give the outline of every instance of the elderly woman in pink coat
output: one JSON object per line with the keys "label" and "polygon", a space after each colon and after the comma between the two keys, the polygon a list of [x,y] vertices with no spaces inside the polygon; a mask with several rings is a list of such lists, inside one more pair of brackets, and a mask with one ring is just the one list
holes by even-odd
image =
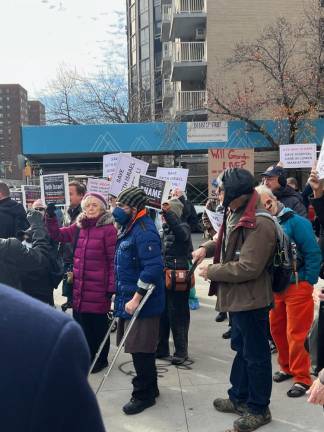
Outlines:
{"label": "elderly woman in pink coat", "polygon": [[[71,243],[75,245],[73,268],[73,316],[81,325],[88,343],[92,359],[93,360],[102,340],[108,329],[107,313],[110,308],[112,294],[115,292],[114,279],[114,258],[117,235],[111,214],[107,209],[106,199],[99,193],[87,193],[81,202],[82,212],[77,219],[76,223],[68,227],[59,228],[55,212],[55,207],[48,205],[46,221],[48,230],[53,239],[62,243]],[[106,345],[96,363],[92,372],[97,373],[108,365],[109,340]]]}

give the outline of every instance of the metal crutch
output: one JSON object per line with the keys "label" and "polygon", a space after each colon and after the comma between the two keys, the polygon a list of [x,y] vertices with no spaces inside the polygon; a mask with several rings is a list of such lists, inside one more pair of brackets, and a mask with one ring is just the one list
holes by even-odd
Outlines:
{"label": "metal crutch", "polygon": [[111,323],[105,336],[98,350],[92,363],[89,371],[88,376],[89,377],[94,367],[94,366],[98,359],[109,337],[113,329],[114,325],[117,321],[117,317],[115,317]]}
{"label": "metal crutch", "polygon": [[147,292],[140,303],[138,307],[134,313],[126,330],[114,356],[98,387],[95,393],[97,395],[103,386],[116,361],[131,330],[133,325],[135,322],[141,310],[145,304],[152,293],[155,287],[155,285],[151,284],[148,289]]}

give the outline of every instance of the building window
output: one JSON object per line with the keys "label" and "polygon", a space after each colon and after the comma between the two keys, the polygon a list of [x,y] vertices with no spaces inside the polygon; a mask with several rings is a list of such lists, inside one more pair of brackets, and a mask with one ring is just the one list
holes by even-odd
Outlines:
{"label": "building window", "polygon": [[320,2],[320,6],[323,7],[324,7],[324,0],[321,0]]}
{"label": "building window", "polygon": [[142,61],[141,62],[141,75],[142,77],[146,75],[149,75],[150,71],[150,64],[149,59],[147,59]]}
{"label": "building window", "polygon": [[140,15],[140,28],[143,28],[149,25],[149,15],[148,11],[145,12]]}
{"label": "building window", "polygon": [[145,44],[141,46],[141,52],[140,50],[141,55],[141,59],[145,59],[149,58],[149,44]]}
{"label": "building window", "polygon": [[140,0],[140,13],[144,12],[144,11],[148,10],[148,0]]}

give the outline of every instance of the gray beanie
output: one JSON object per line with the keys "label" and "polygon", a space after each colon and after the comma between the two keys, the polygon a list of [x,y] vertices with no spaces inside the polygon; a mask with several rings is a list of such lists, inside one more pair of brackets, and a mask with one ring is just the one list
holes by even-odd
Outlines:
{"label": "gray beanie", "polygon": [[184,206],[180,200],[176,198],[172,198],[165,202],[170,205],[170,210],[175,213],[178,218],[181,218],[183,211]]}

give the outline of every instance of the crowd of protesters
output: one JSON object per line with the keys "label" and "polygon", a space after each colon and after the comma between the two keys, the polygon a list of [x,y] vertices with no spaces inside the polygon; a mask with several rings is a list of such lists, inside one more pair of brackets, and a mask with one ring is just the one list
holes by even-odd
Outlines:
{"label": "crowd of protesters", "polygon": [[[36,200],[27,214],[22,206],[11,199],[9,187],[0,181],[0,284],[1,310],[4,324],[0,329],[3,348],[11,352],[4,367],[25,390],[19,395],[13,391],[6,374],[0,374],[7,395],[5,416],[2,422],[4,430],[23,431],[22,423],[34,431],[104,430],[96,401],[87,381],[87,373],[109,328],[108,312],[112,309],[118,318],[117,345],[122,340],[132,317],[144,297],[148,297],[125,342],[125,352],[131,354],[135,371],[131,399],[122,407],[125,415],[137,414],[154,405],[159,394],[156,358],[164,358],[177,367],[189,359],[190,300],[196,299],[193,265],[199,264],[197,273],[209,284],[209,294],[217,297],[217,321],[223,321],[229,316],[230,329],[222,336],[231,339],[231,349],[236,352],[231,371],[228,398],[215,398],[213,405],[218,412],[239,414],[233,425],[236,432],[252,431],[272,421],[270,406],[272,384],[292,379],[292,385],[286,395],[293,399],[307,394],[309,403],[324,405],[324,330],[318,328],[316,378],[312,379],[311,358],[306,342],[314,320],[314,303],[324,301],[324,294],[313,287],[323,273],[324,189],[316,171],[312,170],[304,193],[298,192],[298,182],[293,178],[287,178],[285,170],[277,164],[264,172],[259,187],[251,173],[243,169],[228,169],[219,177],[217,192],[205,204],[208,210],[222,215],[223,223],[217,230],[206,213],[203,218],[205,240],[197,250],[193,250],[191,232],[197,225],[197,215],[183,191],[175,189],[161,207],[161,211],[152,215],[146,207],[148,197],[139,187],[129,187],[107,201],[100,193],[88,192],[83,184],[73,181],[69,186],[71,204],[62,218],[55,205]],[[286,239],[292,253],[292,267],[285,290],[276,291],[273,272],[280,238]],[[107,368],[110,342],[108,338],[91,371],[98,374]],[[62,283],[62,295],[66,297],[62,312],[72,308],[73,320],[68,315],[55,311],[53,291]],[[63,420],[56,419],[49,406],[53,401],[64,408]],[[307,217],[310,203],[317,217],[318,233]],[[271,346],[278,351],[278,370],[272,373]],[[17,362],[23,355],[27,369],[24,374]],[[37,367],[46,362],[47,373],[38,375]],[[174,353],[170,351],[169,334],[173,337]],[[60,386],[64,384],[66,391],[62,394]],[[12,334],[18,334],[13,345]],[[52,307],[42,307],[40,301]],[[75,424],[75,409],[79,414]],[[213,258],[212,263],[204,258]]]}

